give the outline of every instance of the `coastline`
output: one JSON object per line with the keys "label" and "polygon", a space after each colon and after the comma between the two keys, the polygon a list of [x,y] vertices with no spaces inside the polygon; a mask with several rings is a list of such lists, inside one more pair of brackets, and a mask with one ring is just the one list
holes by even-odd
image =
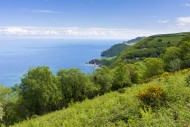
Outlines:
{"label": "coastline", "polygon": [[91,60],[84,65],[88,66],[92,66],[96,68],[100,68],[102,65],[100,60],[98,59],[93,59]]}

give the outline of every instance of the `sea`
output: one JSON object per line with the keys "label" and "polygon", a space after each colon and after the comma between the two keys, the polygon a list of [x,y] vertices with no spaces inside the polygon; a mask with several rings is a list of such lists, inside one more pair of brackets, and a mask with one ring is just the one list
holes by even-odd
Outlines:
{"label": "sea", "polygon": [[91,65],[85,64],[89,61],[93,59],[100,58],[101,52],[109,48],[114,44],[122,42],[122,40],[94,40],[60,39],[0,39],[0,84],[1,84],[10,88],[16,84],[20,84],[20,80],[28,71],[28,70],[38,66],[49,66],[51,70],[54,74],[61,69],[79,68],[83,72],[87,74],[94,72],[95,67]]}

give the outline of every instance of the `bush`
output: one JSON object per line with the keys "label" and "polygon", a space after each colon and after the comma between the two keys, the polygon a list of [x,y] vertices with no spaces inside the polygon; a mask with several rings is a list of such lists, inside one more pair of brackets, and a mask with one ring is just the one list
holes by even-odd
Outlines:
{"label": "bush", "polygon": [[188,74],[185,79],[186,85],[188,87],[190,87],[190,74]]}
{"label": "bush", "polygon": [[182,74],[188,74],[186,73],[190,72],[190,70],[188,69],[183,69],[182,72]]}
{"label": "bush", "polygon": [[147,106],[151,106],[153,108],[161,106],[165,104],[166,100],[166,93],[161,87],[153,85],[152,84],[149,88],[145,89],[142,91],[141,91],[136,95],[138,99],[142,101],[143,104]]}
{"label": "bush", "polygon": [[100,68],[95,70],[92,76],[93,77],[92,81],[97,85],[95,86],[99,86],[99,94],[101,95],[105,93],[110,91],[113,83],[113,77],[110,71],[106,66],[102,66],[101,70]]}
{"label": "bush", "polygon": [[130,75],[127,67],[126,64],[122,63],[119,63],[117,67],[113,69],[113,81],[112,90],[118,90],[120,88],[128,87],[132,85],[131,81],[131,77]]}
{"label": "bush", "polygon": [[168,72],[164,72],[160,77],[166,78],[172,75]]}
{"label": "bush", "polygon": [[148,58],[144,60],[146,67],[145,76],[144,74],[145,78],[150,78],[154,76],[162,74],[164,70],[163,68],[164,66],[164,62],[159,58]]}

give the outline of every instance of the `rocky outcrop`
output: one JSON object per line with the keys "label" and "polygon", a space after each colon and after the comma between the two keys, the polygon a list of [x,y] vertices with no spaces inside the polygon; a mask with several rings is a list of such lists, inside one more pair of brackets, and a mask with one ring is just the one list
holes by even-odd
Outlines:
{"label": "rocky outcrop", "polygon": [[87,64],[96,65],[97,66],[101,66],[101,64],[100,60],[96,59],[94,59],[90,60]]}

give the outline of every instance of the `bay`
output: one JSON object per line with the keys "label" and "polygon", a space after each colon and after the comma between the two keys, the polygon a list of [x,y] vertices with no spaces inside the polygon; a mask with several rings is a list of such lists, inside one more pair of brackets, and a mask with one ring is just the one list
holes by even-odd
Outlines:
{"label": "bay", "polygon": [[39,66],[49,66],[54,74],[59,70],[63,68],[67,69],[72,68],[79,68],[86,73],[90,73],[94,71],[94,66],[87,66],[86,63],[90,60],[96,58],[100,58],[101,52],[107,49],[114,44],[118,43],[123,41],[115,40],[70,40],[48,39],[1,39],[0,42],[0,84],[10,87],[15,84],[20,83],[20,78],[31,68]]}

